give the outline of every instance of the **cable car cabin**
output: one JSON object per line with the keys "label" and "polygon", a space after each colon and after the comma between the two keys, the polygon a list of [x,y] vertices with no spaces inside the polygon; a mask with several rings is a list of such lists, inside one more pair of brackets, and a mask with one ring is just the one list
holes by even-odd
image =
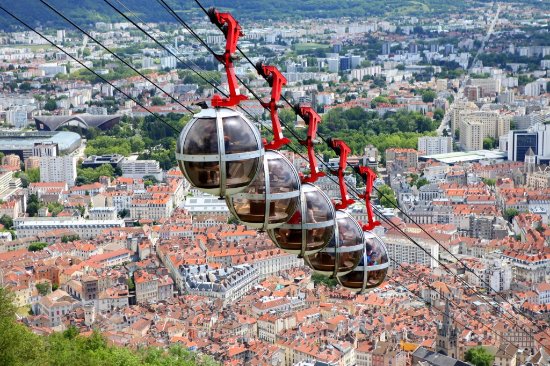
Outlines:
{"label": "cable car cabin", "polygon": [[389,266],[389,262],[386,247],[380,238],[373,233],[367,231],[365,234],[365,243],[363,257],[357,267],[352,271],[344,275],[337,278],[338,281],[342,286],[355,292],[362,293],[375,288],[381,285],[385,279]]}
{"label": "cable car cabin", "polygon": [[297,254],[302,257],[322,250],[328,243],[334,234],[335,220],[335,212],[334,207],[328,197],[324,192],[314,185],[308,183],[301,186],[299,205],[296,212],[288,222],[274,229],[268,230],[268,234],[276,246],[289,253]]}
{"label": "cable car cabin", "polygon": [[260,166],[264,152],[260,134],[256,127],[241,114],[232,108],[207,108],[198,113],[183,129],[177,142],[176,158],[182,172],[192,185],[203,192],[222,197],[243,191],[254,179]]}
{"label": "cable car cabin", "polygon": [[268,150],[265,154],[259,171],[252,183],[242,192],[225,197],[228,207],[232,214],[242,223],[250,227],[266,230],[282,225],[290,219],[296,211],[299,202],[300,190],[300,177],[291,162],[278,152]]}
{"label": "cable car cabin", "polygon": [[334,234],[327,246],[319,252],[305,257],[306,264],[319,273],[333,277],[341,276],[350,272],[357,267],[363,255],[364,247],[364,237],[362,229],[358,222],[346,212],[341,210],[336,210],[336,224]]}

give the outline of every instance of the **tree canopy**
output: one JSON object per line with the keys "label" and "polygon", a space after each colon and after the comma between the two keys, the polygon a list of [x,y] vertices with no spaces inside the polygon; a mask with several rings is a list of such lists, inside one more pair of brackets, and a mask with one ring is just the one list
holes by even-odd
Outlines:
{"label": "tree canopy", "polygon": [[377,188],[379,192],[378,195],[379,201],[381,205],[387,208],[395,208],[397,205],[397,199],[396,199],[394,191],[390,187],[386,185],[383,185]]}
{"label": "tree canopy", "polygon": [[0,366],[21,366],[34,365],[55,366],[60,365],[101,366],[107,365],[132,366],[191,366],[195,365],[206,366],[212,366],[218,364],[209,357],[191,352],[179,346],[174,346],[167,350],[152,348],[143,349],[136,351],[129,348],[110,346],[105,338],[96,330],[88,337],[79,335],[78,328],[70,327],[63,332],[54,333],[48,336],[40,336],[33,333],[23,325],[16,321],[16,309],[13,303],[13,295],[6,288],[0,287]]}
{"label": "tree canopy", "polygon": [[475,347],[468,350],[465,355],[465,361],[469,362],[476,366],[492,366],[495,357],[491,354],[483,347],[479,346],[480,347]]}

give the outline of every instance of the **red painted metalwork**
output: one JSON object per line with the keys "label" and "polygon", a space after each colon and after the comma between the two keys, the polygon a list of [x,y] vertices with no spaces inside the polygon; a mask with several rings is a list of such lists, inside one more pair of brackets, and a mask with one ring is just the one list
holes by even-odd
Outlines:
{"label": "red painted metalwork", "polygon": [[283,136],[282,129],[277,111],[279,107],[278,103],[280,100],[283,86],[286,85],[287,81],[280,71],[274,66],[263,65],[260,61],[256,66],[258,73],[267,80],[272,89],[271,92],[271,98],[269,102],[261,102],[262,106],[269,109],[272,123],[273,137],[273,141],[265,144],[265,150],[278,150],[283,146],[290,143],[291,140]]}
{"label": "red painted metalwork", "polygon": [[364,179],[366,185],[364,194],[360,195],[360,198],[364,199],[366,204],[368,223],[362,223],[362,227],[364,231],[369,231],[373,230],[377,226],[381,226],[380,222],[375,220],[371,201],[371,197],[373,188],[377,175],[373,170],[368,167],[364,166],[355,167],[355,171]]}
{"label": "red painted metalwork", "polygon": [[337,170],[332,172],[334,175],[338,176],[339,185],[341,196],[341,202],[334,205],[337,210],[344,210],[356,201],[348,198],[346,181],[345,183],[344,178],[344,173],[347,167],[347,160],[348,156],[351,152],[351,150],[347,144],[342,140],[329,138],[328,143],[329,147],[334,150],[339,157],[339,165]]}
{"label": "red painted metalwork", "polygon": [[226,40],[225,52],[221,55],[217,54],[215,56],[217,60],[224,64],[227,77],[229,91],[229,95],[226,99],[218,95],[214,95],[212,99],[212,106],[217,107],[236,107],[241,101],[249,99],[244,95],[238,94],[238,87],[237,80],[233,63],[239,37],[244,35],[240,25],[230,13],[221,13],[214,9],[210,9],[209,14],[210,20],[221,29],[225,36]]}
{"label": "red painted metalwork", "polygon": [[302,183],[314,183],[317,179],[326,175],[325,173],[319,171],[314,149],[314,145],[316,142],[318,124],[321,123],[321,117],[316,113],[312,107],[299,105],[294,107],[295,111],[304,121],[308,127],[307,138],[299,141],[301,145],[306,146],[307,150],[310,169],[309,175],[301,176]]}

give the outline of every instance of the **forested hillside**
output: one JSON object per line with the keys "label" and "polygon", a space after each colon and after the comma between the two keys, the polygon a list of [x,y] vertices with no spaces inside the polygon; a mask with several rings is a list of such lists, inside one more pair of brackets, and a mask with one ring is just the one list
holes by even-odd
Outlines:
{"label": "forested hillside", "polygon": [[[475,0],[346,0],[306,0],[298,1],[276,0],[203,0],[202,4],[206,7],[214,6],[234,12],[242,22],[247,22],[266,19],[285,20],[291,18],[308,18],[382,16],[399,15],[427,15],[431,14],[441,16],[448,12],[457,12],[478,6],[487,1]],[[69,0],[51,0],[50,3],[72,19],[81,24],[103,21],[121,21],[122,19],[103,0],[83,0],[76,2]],[[26,20],[44,25],[53,25],[67,27],[67,25],[37,0],[20,0],[9,3],[3,0],[2,4]],[[124,4],[148,21],[174,21],[162,7],[155,1],[131,0],[123,0]],[[167,2],[182,15],[189,18],[202,15],[194,1],[180,1],[168,0]],[[11,19],[0,11],[0,27],[6,28],[16,23]],[[516,0],[513,2],[536,4],[541,7],[549,7],[548,2],[542,2],[535,0]],[[108,0],[120,9],[120,4],[115,1]]]}
{"label": "forested hillside", "polygon": [[74,365],[83,366],[98,366],[102,365],[117,366],[195,366],[212,366],[218,364],[207,357],[201,357],[180,347],[174,347],[167,351],[156,349],[146,349],[135,351],[128,348],[111,346],[101,334],[94,332],[85,336],[79,335],[77,328],[71,327],[66,331],[46,336],[40,336],[33,333],[25,326],[16,322],[16,310],[12,303],[12,294],[0,286],[0,366],[70,366]]}

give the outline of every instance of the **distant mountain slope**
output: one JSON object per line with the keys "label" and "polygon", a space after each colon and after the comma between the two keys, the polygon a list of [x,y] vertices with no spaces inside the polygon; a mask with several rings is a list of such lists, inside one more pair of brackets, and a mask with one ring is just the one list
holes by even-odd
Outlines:
{"label": "distant mountain slope", "polygon": [[[303,0],[205,0],[201,3],[206,7],[214,6],[232,11],[242,22],[268,19],[279,20],[294,18],[311,18],[381,16],[388,15],[431,15],[439,17],[450,11],[463,11],[488,1],[484,0]],[[123,19],[101,0],[49,0],[51,4],[82,25],[100,21],[119,21]],[[67,26],[64,22],[37,0],[20,0],[14,1],[0,0],[1,4],[9,9],[26,21],[36,24],[58,26]],[[173,21],[166,11],[154,0],[120,0],[133,11],[137,12],[145,19],[149,21]],[[166,0],[170,5],[187,18],[201,14],[198,7],[193,0]],[[14,24],[12,19],[0,11],[0,27],[6,28]],[[515,2],[538,4],[542,7],[548,7],[545,1],[533,0],[515,0]],[[116,0],[110,0],[116,7],[121,8]]]}

